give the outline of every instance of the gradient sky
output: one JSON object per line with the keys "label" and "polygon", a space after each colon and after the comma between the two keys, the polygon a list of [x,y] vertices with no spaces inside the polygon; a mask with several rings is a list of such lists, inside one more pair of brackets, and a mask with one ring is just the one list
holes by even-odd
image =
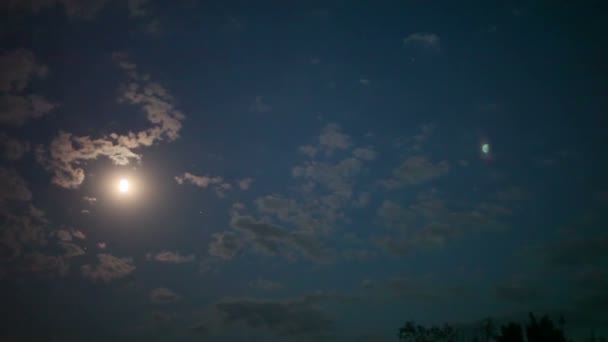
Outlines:
{"label": "gradient sky", "polygon": [[[587,1],[576,6],[559,1],[510,1],[498,6],[485,1],[262,1],[253,6],[240,1],[68,0],[0,1],[0,223],[1,338],[28,341],[244,341],[395,341],[398,327],[408,318],[421,322],[472,322],[486,316],[511,317],[530,311],[565,314],[570,332],[608,325],[608,198],[607,165],[608,57],[605,1]],[[120,194],[117,181],[129,178],[132,192]]]}

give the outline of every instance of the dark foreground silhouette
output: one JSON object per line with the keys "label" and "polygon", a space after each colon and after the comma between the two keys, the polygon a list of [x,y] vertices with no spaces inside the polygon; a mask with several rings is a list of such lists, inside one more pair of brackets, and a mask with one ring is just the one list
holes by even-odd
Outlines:
{"label": "dark foreground silhouette", "polygon": [[[563,330],[565,322],[562,316],[556,324],[546,315],[538,320],[531,312],[529,315],[529,322],[523,325],[515,322],[510,322],[497,329],[492,319],[489,318],[484,320],[478,332],[474,333],[469,333],[457,330],[449,324],[427,327],[419,325],[412,321],[407,321],[399,330],[399,342],[462,342],[466,341],[477,342],[569,342],[572,340],[567,339]],[[593,333],[584,341],[591,342],[608,342],[605,337],[597,337]]]}

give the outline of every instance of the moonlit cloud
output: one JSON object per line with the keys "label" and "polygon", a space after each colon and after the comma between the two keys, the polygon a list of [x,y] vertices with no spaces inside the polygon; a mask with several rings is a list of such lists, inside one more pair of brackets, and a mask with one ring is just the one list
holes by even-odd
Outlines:
{"label": "moonlit cloud", "polygon": [[55,234],[59,240],[64,241],[71,241],[72,239],[72,235],[70,231],[64,229],[60,229],[55,232]]}
{"label": "moonlit cloud", "polygon": [[163,251],[153,256],[153,258],[150,254],[150,257],[159,262],[164,263],[180,264],[187,263],[191,262],[195,260],[194,254],[186,255],[182,255],[177,252]]}
{"label": "moonlit cloud", "polygon": [[254,180],[251,178],[244,178],[246,179],[239,180],[238,183],[240,189],[243,190],[248,190],[251,186]]}
{"label": "moonlit cloud", "polygon": [[64,257],[67,258],[84,255],[85,251],[79,246],[73,243],[63,242],[62,241],[59,245],[61,246],[64,251]]}
{"label": "moonlit cloud", "polygon": [[53,173],[52,183],[65,188],[76,188],[80,186],[85,178],[85,171],[79,166],[81,161],[92,160],[96,159],[100,156],[108,157],[115,165],[127,165],[132,160],[139,160],[141,157],[133,152],[127,147],[116,144],[110,140],[102,139],[92,139],[87,136],[75,136],[62,130],[52,141],[47,155],[46,151],[42,151],[38,156],[38,160],[45,165],[47,169]]}
{"label": "moonlit cloud", "polygon": [[78,188],[85,179],[85,170],[80,166],[82,161],[93,160],[101,156],[108,158],[114,165],[126,165],[133,161],[139,161],[142,157],[131,150],[138,148],[149,146],[159,141],[172,141],[178,138],[181,125],[184,115],[173,107],[172,102],[173,98],[164,87],[158,83],[150,82],[148,77],[140,76],[137,72],[137,66],[124,55],[115,53],[113,57],[118,66],[129,76],[129,83],[122,90],[120,101],[141,107],[153,127],[139,132],[129,132],[125,135],[112,133],[105,137],[95,138],[88,136],[76,136],[63,130],[52,140],[48,152],[40,148],[37,154],[37,159],[53,173],[52,183],[65,188]]}
{"label": "moonlit cloud", "polygon": [[180,176],[175,177],[176,182],[181,185],[187,182],[196,186],[205,188],[212,184],[220,184],[224,181],[222,177],[198,176],[188,172],[186,172]]}
{"label": "moonlit cloud", "polygon": [[94,282],[108,282],[126,277],[136,269],[132,258],[121,258],[108,254],[98,254],[97,257],[99,262],[95,265],[86,264],[81,267],[81,272],[84,277],[89,279]]}
{"label": "moonlit cloud", "polygon": [[324,150],[327,154],[331,154],[335,150],[342,150],[350,148],[352,145],[352,141],[350,137],[342,132],[340,126],[336,124],[331,123],[326,125],[323,129],[321,134],[319,137],[319,147]]}

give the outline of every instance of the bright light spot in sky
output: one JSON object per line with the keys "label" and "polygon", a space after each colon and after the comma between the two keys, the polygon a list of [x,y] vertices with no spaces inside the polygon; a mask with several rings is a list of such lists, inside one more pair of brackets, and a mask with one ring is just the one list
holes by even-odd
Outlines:
{"label": "bright light spot in sky", "polygon": [[490,151],[490,145],[486,143],[484,143],[481,148],[481,149],[484,154],[488,154]]}
{"label": "bright light spot in sky", "polygon": [[128,180],[126,179],[121,179],[119,182],[119,187],[118,187],[120,192],[125,193],[129,191],[130,185]]}

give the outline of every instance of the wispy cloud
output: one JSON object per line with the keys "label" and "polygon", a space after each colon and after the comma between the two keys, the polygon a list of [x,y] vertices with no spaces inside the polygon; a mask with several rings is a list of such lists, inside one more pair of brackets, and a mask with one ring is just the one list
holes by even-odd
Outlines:
{"label": "wispy cloud", "polygon": [[0,204],[6,201],[12,200],[23,201],[28,201],[32,198],[32,194],[28,187],[27,182],[14,169],[10,169],[0,166]]}
{"label": "wispy cloud", "polygon": [[256,280],[249,283],[250,287],[266,291],[273,291],[278,290],[283,288],[283,284],[259,277]]}
{"label": "wispy cloud", "polygon": [[33,52],[25,49],[16,49],[3,53],[0,57],[0,124],[7,124],[17,126],[25,124],[28,120],[39,118],[51,112],[57,105],[41,95],[35,94],[23,94],[33,78],[44,78],[48,72],[48,68],[37,60]]}
{"label": "wispy cloud", "polygon": [[437,34],[433,33],[423,32],[417,32],[411,34],[403,39],[404,44],[408,45],[409,44],[415,44],[420,45],[424,47],[433,49],[438,50],[441,48],[440,43],[440,38]]}
{"label": "wispy cloud", "polygon": [[39,273],[44,273],[62,275],[62,276],[66,275],[69,270],[69,264],[65,262],[63,258],[59,256],[51,256],[42,254],[38,252],[36,252],[25,255],[22,264],[23,270],[28,272]]}
{"label": "wispy cloud", "polygon": [[342,133],[340,126],[336,124],[330,123],[323,128],[321,133],[318,139],[319,144],[319,148],[323,150],[327,154],[331,154],[335,150],[342,150],[350,148],[352,145],[352,139],[346,134]]}
{"label": "wispy cloud", "polygon": [[432,181],[447,174],[450,169],[450,164],[446,161],[432,162],[427,157],[421,156],[413,156],[405,159],[401,163],[393,172],[393,176],[390,178],[382,181],[382,184],[389,189],[394,189],[409,186],[424,184]]}
{"label": "wispy cloud", "polygon": [[67,16],[72,18],[91,19],[107,5],[112,0],[89,0],[85,1],[79,0],[30,0],[26,1],[16,0],[10,0],[6,1],[3,1],[0,6],[10,10],[25,10],[37,14],[47,9],[57,7],[61,7]]}
{"label": "wispy cloud", "polygon": [[149,296],[152,302],[158,304],[166,304],[175,302],[181,299],[181,296],[171,290],[167,288],[161,287],[162,288],[157,288],[150,291]]}
{"label": "wispy cloud", "polygon": [[253,328],[263,328],[267,329],[276,335],[286,337],[309,336],[317,336],[329,333],[332,329],[332,321],[326,317],[324,313],[317,309],[308,302],[304,300],[297,299],[285,301],[261,301],[250,299],[233,299],[223,301],[215,304],[215,308],[220,312],[224,324],[230,325],[235,324],[244,324]]}
{"label": "wispy cloud", "polygon": [[265,102],[263,96],[256,96],[254,103],[251,105],[250,109],[253,111],[260,113],[266,113],[272,111],[272,107]]}
{"label": "wispy cloud", "polygon": [[423,191],[417,196],[416,200],[406,205],[386,199],[377,210],[379,221],[392,232],[376,240],[389,254],[398,255],[406,255],[415,250],[437,247],[441,247],[449,241],[459,237],[466,233],[478,231],[503,231],[509,228],[506,219],[512,216],[512,211],[509,206],[509,202],[498,200],[490,200],[475,202],[465,200],[449,201],[442,198],[440,194],[435,191]]}
{"label": "wispy cloud", "polygon": [[223,182],[223,178],[218,176],[213,177],[211,176],[198,176],[188,172],[186,172],[181,175],[174,178],[176,182],[181,185],[187,182],[191,184],[195,185],[199,187],[205,188],[213,184],[220,184]]}
{"label": "wispy cloud", "polygon": [[26,153],[30,151],[30,144],[27,142],[23,142],[19,140],[8,137],[5,133],[0,133],[0,145],[4,150],[4,157],[9,160],[12,161],[18,160],[23,158]]}
{"label": "wispy cloud", "polygon": [[162,263],[179,264],[194,262],[195,258],[194,254],[182,255],[178,252],[167,251],[163,251],[155,255],[150,254],[146,255],[148,260],[155,260]]}

